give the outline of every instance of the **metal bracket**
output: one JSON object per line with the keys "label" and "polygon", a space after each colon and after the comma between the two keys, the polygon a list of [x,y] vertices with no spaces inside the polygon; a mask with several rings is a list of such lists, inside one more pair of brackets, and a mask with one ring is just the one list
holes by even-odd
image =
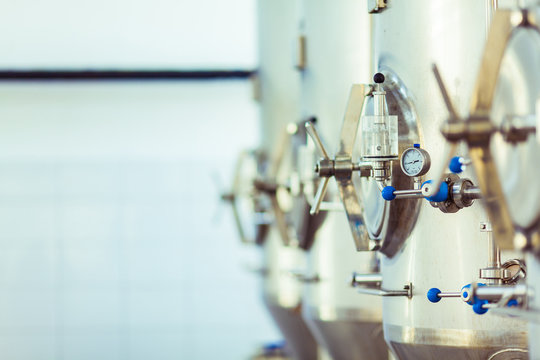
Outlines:
{"label": "metal bracket", "polygon": [[307,275],[304,273],[300,271],[289,271],[288,274],[289,275],[296,279],[300,282],[305,283],[317,283],[321,281],[321,279],[318,274],[312,275]]}
{"label": "metal bracket", "polygon": [[409,284],[404,285],[403,290],[388,290],[380,288],[376,288],[358,287],[356,288],[358,293],[362,294],[380,296],[388,297],[391,296],[405,296],[410,299],[411,299],[413,295],[412,293],[413,287],[412,283],[407,283]]}

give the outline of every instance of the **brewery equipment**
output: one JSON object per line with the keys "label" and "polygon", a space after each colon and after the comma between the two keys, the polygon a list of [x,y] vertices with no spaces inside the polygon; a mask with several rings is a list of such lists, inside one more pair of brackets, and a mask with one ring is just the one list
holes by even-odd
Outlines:
{"label": "brewery equipment", "polygon": [[[340,148],[333,160],[326,156],[333,166],[345,157],[347,174],[338,171],[321,173],[336,177],[358,250],[378,250],[382,252],[382,283],[379,289],[360,289],[363,294],[383,295],[383,318],[385,339],[398,358],[488,358],[502,351],[517,358],[526,357],[525,325],[518,320],[493,317],[474,318],[474,314],[456,302],[446,301],[431,305],[424,296],[433,285],[445,284],[458,289],[478,276],[479,269],[485,265],[493,251],[486,242],[478,241],[477,225],[487,216],[474,200],[485,196],[483,179],[476,187],[470,169],[463,172],[464,177],[445,171],[448,162],[446,153],[441,148],[440,126],[443,122],[446,109],[437,89],[441,76],[438,72],[432,73],[432,63],[439,64],[444,77],[451,77],[454,85],[450,94],[462,108],[473,89],[474,73],[481,60],[480,50],[485,41],[485,30],[493,4],[484,2],[470,3],[453,2],[393,1],[379,7],[373,17],[374,66],[384,77],[376,75],[374,84],[358,85],[351,90],[351,99],[356,105],[349,103],[350,116],[346,116],[343,127],[350,131],[341,134]],[[375,117],[397,115],[400,151],[412,159],[412,163],[398,162],[388,156],[386,164],[371,163],[371,170],[362,172],[363,161],[368,159],[362,152],[368,144],[355,144],[356,129],[366,129],[359,119],[370,100],[373,104],[371,111]],[[384,149],[388,135],[382,134],[379,146]],[[386,96],[388,111],[382,107],[381,95]],[[432,181],[420,182],[418,176],[424,175]],[[408,167],[416,162],[423,164],[418,168]],[[378,208],[373,216],[368,216],[371,208]],[[357,137],[367,142],[362,133]],[[435,170],[429,171],[429,165],[434,165]],[[355,149],[361,154],[355,157]],[[380,194],[377,200],[372,194]],[[477,293],[484,291],[478,286]],[[424,30],[432,29],[433,34]]]}
{"label": "brewery equipment", "polygon": [[[256,215],[257,242],[264,242],[267,270],[265,298],[285,333],[298,347],[310,343],[294,337],[309,330],[334,359],[387,358],[387,346],[398,359],[540,359],[539,335],[540,329],[540,190],[534,181],[540,177],[540,135],[536,130],[540,120],[540,11],[537,5],[521,2],[498,9],[498,1],[427,0],[304,1],[290,23],[300,23],[299,31],[288,28],[289,44],[296,44],[298,74],[291,76],[292,67],[280,66],[276,51],[261,43],[261,67],[263,133],[261,150],[268,160],[258,160],[258,176],[253,183],[252,213]],[[271,19],[279,2],[260,2],[263,19]],[[303,331],[288,332],[301,322],[286,309],[301,309]],[[303,127],[299,119],[309,119]],[[308,170],[315,163],[315,173]]]}
{"label": "brewery equipment", "polygon": [[[330,188],[326,197],[320,192],[307,194],[313,208],[324,208],[321,212],[325,217],[315,235],[312,246],[308,252],[308,265],[305,278],[311,280],[306,282],[303,298],[304,302],[303,315],[319,343],[323,345],[334,360],[349,359],[386,359],[388,352],[383,339],[381,301],[366,295],[359,295],[353,286],[355,282],[346,281],[354,271],[377,276],[379,269],[377,253],[356,253],[342,206],[334,206],[339,203],[338,194]],[[320,155],[327,154],[323,142],[332,145],[338,135],[344,114],[343,107],[346,103],[351,83],[362,81],[369,76],[369,19],[364,3],[353,0],[335,2],[330,0],[314,1],[305,0],[302,5],[303,13],[301,31],[306,47],[305,66],[302,76],[302,109],[304,116],[316,118],[316,122],[308,122],[307,132],[313,134],[316,127],[322,135],[311,138],[310,148]],[[311,177],[304,179],[304,183],[312,192],[315,186],[312,169]],[[324,177],[319,181],[321,188],[329,189],[330,178]],[[326,171],[322,167],[332,165],[329,160],[320,168],[320,172]],[[313,169],[313,156],[308,167]]]}
{"label": "brewery equipment", "polygon": [[[538,177],[539,167],[529,165],[540,161],[540,149],[537,136],[539,86],[537,66],[540,54],[539,6],[521,4],[522,8],[515,5],[509,8],[498,10],[494,17],[486,44],[474,91],[471,97],[470,114],[463,120],[452,108],[452,101],[449,95],[445,96],[451,117],[442,128],[442,133],[451,144],[449,156],[455,151],[457,142],[463,139],[467,144],[469,157],[479,180],[486,210],[495,223],[494,230],[496,245],[505,248],[516,248],[526,251],[529,271],[526,285],[520,283],[510,286],[497,286],[500,284],[474,284],[463,289],[460,295],[463,300],[472,304],[478,314],[483,314],[492,309],[499,314],[509,314],[529,321],[529,343],[532,359],[540,358],[537,342],[538,336],[538,297],[534,294],[538,287],[538,236],[540,216],[538,187],[530,184]],[[526,271],[524,264],[514,261],[511,266],[520,268],[518,274]],[[506,306],[521,308],[514,310]]]}
{"label": "brewery equipment", "polygon": [[[294,237],[290,237],[286,216],[279,201],[280,194],[287,193],[286,185],[281,182],[280,172],[290,135],[286,130],[286,124],[299,119],[299,75],[293,64],[291,53],[293,41],[296,37],[299,12],[297,2],[288,0],[262,0],[258,2],[259,22],[259,65],[255,85],[259,87],[256,92],[259,98],[261,131],[260,147],[255,151],[240,156],[235,185],[232,193],[224,197],[231,203],[240,236],[246,242],[253,242],[261,246],[262,253],[263,299],[273,318],[285,338],[289,352],[293,358],[307,360],[318,359],[318,346],[301,316],[302,307],[301,292],[301,283],[289,274],[305,267],[305,254]],[[251,226],[256,230],[252,236],[248,236]],[[247,211],[241,213],[240,207],[243,202]],[[245,184],[243,188],[238,184]]]}

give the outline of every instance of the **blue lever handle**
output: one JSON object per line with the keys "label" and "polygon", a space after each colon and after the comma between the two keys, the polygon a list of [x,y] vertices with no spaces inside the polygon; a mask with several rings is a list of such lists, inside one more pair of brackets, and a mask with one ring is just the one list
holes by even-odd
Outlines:
{"label": "blue lever handle", "polygon": [[432,288],[428,290],[427,297],[430,302],[435,303],[439,302],[442,299],[437,295],[441,293],[441,290],[437,288]]}
{"label": "blue lever handle", "polygon": [[450,171],[457,174],[462,172],[464,170],[464,166],[462,160],[462,158],[458,156],[456,156],[451,159],[449,166]]}
{"label": "blue lever handle", "polygon": [[[425,197],[427,200],[435,202],[442,202],[448,200],[449,192],[449,188],[447,183],[446,182],[442,182],[439,189],[437,193],[432,196],[428,197]],[[432,180],[428,180],[422,184],[422,186],[427,183],[432,183]]]}
{"label": "blue lever handle", "polygon": [[479,315],[483,315],[483,314],[487,313],[488,309],[483,307],[483,305],[488,304],[488,301],[486,300],[477,300],[472,307],[474,312]]}
{"label": "blue lever handle", "polygon": [[395,188],[391,186],[386,186],[386,187],[382,189],[381,193],[383,198],[388,201],[391,201],[395,199],[396,197],[395,193],[394,195]]}

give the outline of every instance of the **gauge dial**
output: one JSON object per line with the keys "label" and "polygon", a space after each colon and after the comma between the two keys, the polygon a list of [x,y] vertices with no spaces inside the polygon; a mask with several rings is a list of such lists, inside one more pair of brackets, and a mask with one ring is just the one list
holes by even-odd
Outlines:
{"label": "gauge dial", "polygon": [[430,166],[430,158],[428,152],[420,148],[415,146],[415,147],[407,149],[403,152],[401,159],[401,168],[405,174],[412,177],[424,175],[429,170]]}

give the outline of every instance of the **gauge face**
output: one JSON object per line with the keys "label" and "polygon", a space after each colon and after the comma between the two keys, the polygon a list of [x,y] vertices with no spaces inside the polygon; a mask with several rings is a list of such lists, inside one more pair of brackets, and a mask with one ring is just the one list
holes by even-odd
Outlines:
{"label": "gauge face", "polygon": [[409,148],[402,153],[401,164],[401,168],[405,174],[412,177],[416,176],[420,176],[424,174],[429,170],[430,162],[429,156],[427,152],[419,148]]}

